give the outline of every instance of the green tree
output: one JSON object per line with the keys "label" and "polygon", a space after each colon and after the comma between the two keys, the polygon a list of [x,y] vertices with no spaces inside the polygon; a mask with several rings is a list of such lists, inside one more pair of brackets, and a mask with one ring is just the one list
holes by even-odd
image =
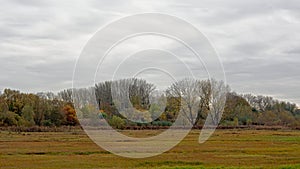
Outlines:
{"label": "green tree", "polygon": [[234,93],[228,93],[227,96],[226,104],[223,115],[223,120],[228,121],[234,121],[236,117],[240,123],[243,124],[248,124],[249,122],[254,120],[254,113],[253,115],[252,109],[248,102],[243,98]]}
{"label": "green tree", "polygon": [[260,124],[269,125],[277,125],[279,122],[279,120],[277,116],[274,112],[270,111],[268,111],[260,113],[259,118],[258,116],[258,120]]}
{"label": "green tree", "polygon": [[22,116],[26,121],[28,126],[32,126],[35,125],[34,118],[34,112],[33,108],[29,105],[25,105],[22,110],[22,114],[21,118]]}
{"label": "green tree", "polygon": [[13,112],[9,111],[5,111],[7,112],[1,112],[0,115],[0,125],[5,126],[14,126],[18,124],[18,122],[16,118],[17,115]]}
{"label": "green tree", "polygon": [[7,112],[9,109],[7,104],[4,99],[5,98],[0,97],[0,113]]}
{"label": "green tree", "polygon": [[49,111],[48,117],[45,117],[44,124],[47,125],[53,125],[58,126],[62,125],[65,119],[65,116],[63,110],[62,112],[63,102],[56,99],[53,99],[49,104],[48,112]]}
{"label": "green tree", "polygon": [[295,118],[292,114],[291,112],[287,111],[283,111],[278,113],[278,117],[280,120],[281,125],[288,126],[294,123],[295,123],[296,119]]}

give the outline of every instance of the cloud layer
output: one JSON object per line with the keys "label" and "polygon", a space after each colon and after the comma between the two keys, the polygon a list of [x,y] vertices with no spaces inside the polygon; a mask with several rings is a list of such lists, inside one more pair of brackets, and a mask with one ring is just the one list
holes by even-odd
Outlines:
{"label": "cloud layer", "polygon": [[136,13],[155,12],[169,14],[186,20],[194,25],[207,36],[218,52],[224,65],[227,81],[235,91],[240,92],[270,95],[280,99],[285,99],[300,104],[300,31],[300,3],[296,0],[285,1],[281,0],[256,0],[250,1],[230,0],[226,1],[216,0],[205,0],[200,1],[192,0],[184,1],[174,0],[158,1],[135,0],[99,1],[95,0],[79,1],[44,1],[32,0],[28,1],[13,0],[9,1],[1,1],[0,12],[0,91],[6,87],[19,89],[26,92],[49,91],[57,91],[61,89],[71,87],[72,74],[75,62],[85,44],[99,28],[116,19]]}

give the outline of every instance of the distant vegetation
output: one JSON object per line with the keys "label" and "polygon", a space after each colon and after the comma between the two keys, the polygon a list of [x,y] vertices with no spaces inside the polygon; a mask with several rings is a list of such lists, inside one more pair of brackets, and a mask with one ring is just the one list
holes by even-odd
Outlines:
{"label": "distant vegetation", "polygon": [[75,111],[71,102],[59,99],[59,95],[56,96],[52,93],[46,93],[30,94],[22,93],[18,91],[9,89],[5,89],[3,93],[0,97],[0,126],[23,126],[27,127],[36,126],[50,126],[73,125],[78,125],[78,120],[77,120]]}
{"label": "distant vegetation", "polygon": [[[170,126],[175,120],[181,108],[186,116],[186,121],[196,126],[202,126],[207,116],[211,115],[216,119],[221,118],[218,113],[224,109],[220,125],[225,126],[254,125],[277,126],[296,127],[300,127],[300,111],[296,105],[292,103],[276,100],[271,97],[265,96],[255,96],[251,94],[238,94],[234,92],[230,92],[229,87],[224,85],[223,82],[203,80],[197,80],[185,79],[174,84],[161,94],[166,97],[166,106],[163,111],[163,113],[156,118],[159,108],[155,106],[150,106],[151,93],[156,89],[154,85],[140,79],[125,79],[121,82],[129,85],[129,98],[131,103],[141,114],[147,113],[149,118],[154,118],[155,120],[149,123],[141,122],[133,122],[126,119],[119,113],[116,103],[113,102],[111,90],[113,82],[109,81],[96,84],[93,90],[96,96],[99,109],[99,117],[105,118],[112,126],[121,129],[138,126]],[[51,127],[58,126],[75,126],[79,124],[74,107],[72,103],[72,89],[60,91],[57,95],[51,92],[45,93],[30,94],[10,89],[5,89],[0,96],[0,126],[4,127],[9,126],[25,127],[40,126],[47,126]],[[226,103],[224,107],[211,107],[218,104],[213,103],[212,96],[216,87],[226,92]],[[83,104],[79,109],[84,113],[90,112],[91,106],[87,104]],[[85,89],[81,89],[84,94]]]}

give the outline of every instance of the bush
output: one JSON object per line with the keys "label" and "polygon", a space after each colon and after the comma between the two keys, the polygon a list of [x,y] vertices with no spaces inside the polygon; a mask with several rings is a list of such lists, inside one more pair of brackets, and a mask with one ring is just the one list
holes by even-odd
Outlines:
{"label": "bush", "polygon": [[167,121],[162,121],[162,126],[171,126],[173,124],[171,122]]}
{"label": "bush", "polygon": [[0,113],[0,121],[1,125],[14,126],[18,124],[17,119],[16,119],[18,115],[17,116],[14,112],[8,111],[4,113]]}
{"label": "bush", "polygon": [[152,124],[154,126],[171,126],[172,124],[172,122],[166,121],[153,121]]}
{"label": "bush", "polygon": [[113,115],[112,119],[109,121],[110,125],[118,129],[124,129],[125,128],[125,124],[126,124],[125,120],[117,116]]}
{"label": "bush", "polygon": [[234,126],[238,126],[239,124],[239,119],[236,117],[235,116],[233,123]]}
{"label": "bush", "polygon": [[43,126],[53,126],[54,124],[50,121],[52,120],[44,120],[43,122]]}
{"label": "bush", "polygon": [[99,113],[99,118],[102,119],[106,119],[107,118],[107,114],[103,112]]}

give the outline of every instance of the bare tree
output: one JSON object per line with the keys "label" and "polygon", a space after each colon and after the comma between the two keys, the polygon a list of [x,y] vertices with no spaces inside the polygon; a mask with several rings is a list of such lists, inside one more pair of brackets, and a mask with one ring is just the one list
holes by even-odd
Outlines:
{"label": "bare tree", "polygon": [[200,97],[200,107],[199,109],[197,118],[196,123],[199,123],[200,119],[205,119],[207,116],[210,110],[210,99],[212,91],[211,88],[211,84],[209,80],[202,80],[204,81],[200,81],[200,88],[201,92]]}
{"label": "bare tree", "polygon": [[65,90],[64,90],[58,93],[58,98],[62,100],[63,101],[70,103],[72,103],[72,89],[67,89]]}
{"label": "bare tree", "polygon": [[76,104],[77,108],[81,108],[85,106],[96,102],[96,100],[92,100],[95,98],[95,87],[91,87],[87,88],[83,88],[77,89],[73,89],[72,98],[75,106]]}
{"label": "bare tree", "polygon": [[213,79],[211,80],[201,80],[203,81],[192,79],[184,79],[180,81],[173,84],[168,88],[166,92],[169,99],[171,97],[176,99],[179,104],[180,102],[180,110],[187,120],[193,125],[197,124],[201,118],[209,118],[208,123],[212,125],[217,125],[219,122],[224,109],[226,100],[226,96],[229,91],[229,86],[225,85],[223,81],[217,81]]}
{"label": "bare tree", "polygon": [[105,81],[107,82],[102,82],[95,85],[95,92],[96,98],[100,108],[101,109],[105,106],[112,106],[113,104],[112,100],[111,87],[112,82],[110,81]]}
{"label": "bare tree", "polygon": [[249,103],[251,107],[255,108],[256,106],[256,96],[255,96],[251,94],[242,94],[241,97],[242,97]]}
{"label": "bare tree", "polygon": [[97,101],[99,105],[100,109],[106,110],[110,114],[120,114],[122,112],[129,112],[129,114],[133,114],[131,112],[134,108],[138,110],[144,111],[145,110],[149,110],[150,106],[150,95],[155,89],[155,85],[148,83],[142,79],[131,78],[129,79],[122,79],[114,81],[108,81],[99,83],[95,85],[95,93]]}
{"label": "bare tree", "polygon": [[269,109],[270,110],[275,103],[274,102],[273,98],[268,96],[262,96],[260,95],[255,98],[257,98],[257,102],[259,110],[261,111],[265,111]]}
{"label": "bare tree", "polygon": [[226,84],[222,81],[218,81],[214,79],[213,79],[210,81],[211,85],[211,90],[210,109],[210,113],[208,114],[209,118],[209,124],[213,125],[217,125],[220,121],[224,110],[226,101],[226,97],[228,93],[230,90],[228,85],[224,85]]}
{"label": "bare tree", "polygon": [[251,94],[245,94],[241,95],[250,105],[253,109],[254,108],[259,111],[264,111],[269,110],[273,108],[276,102],[277,101],[272,98],[273,97],[258,95],[259,96],[255,96]]}
{"label": "bare tree", "polygon": [[129,83],[129,97],[131,101],[132,102],[136,101],[137,102],[132,104],[135,104],[140,105],[142,109],[149,109],[150,105],[150,94],[155,90],[155,86],[152,84],[148,83],[144,80],[143,79],[139,79],[133,78],[135,79],[127,79],[127,83]]}
{"label": "bare tree", "polygon": [[194,125],[197,121],[198,112],[200,103],[200,99],[203,93],[202,92],[200,84],[200,81],[194,79],[188,78],[187,78],[180,81],[176,82],[169,87],[166,92],[168,98],[174,98],[178,102],[180,106],[180,110],[183,115],[190,123],[190,124]]}
{"label": "bare tree", "polygon": [[44,99],[51,100],[55,99],[55,94],[52,92],[39,92],[35,94],[40,98]]}

